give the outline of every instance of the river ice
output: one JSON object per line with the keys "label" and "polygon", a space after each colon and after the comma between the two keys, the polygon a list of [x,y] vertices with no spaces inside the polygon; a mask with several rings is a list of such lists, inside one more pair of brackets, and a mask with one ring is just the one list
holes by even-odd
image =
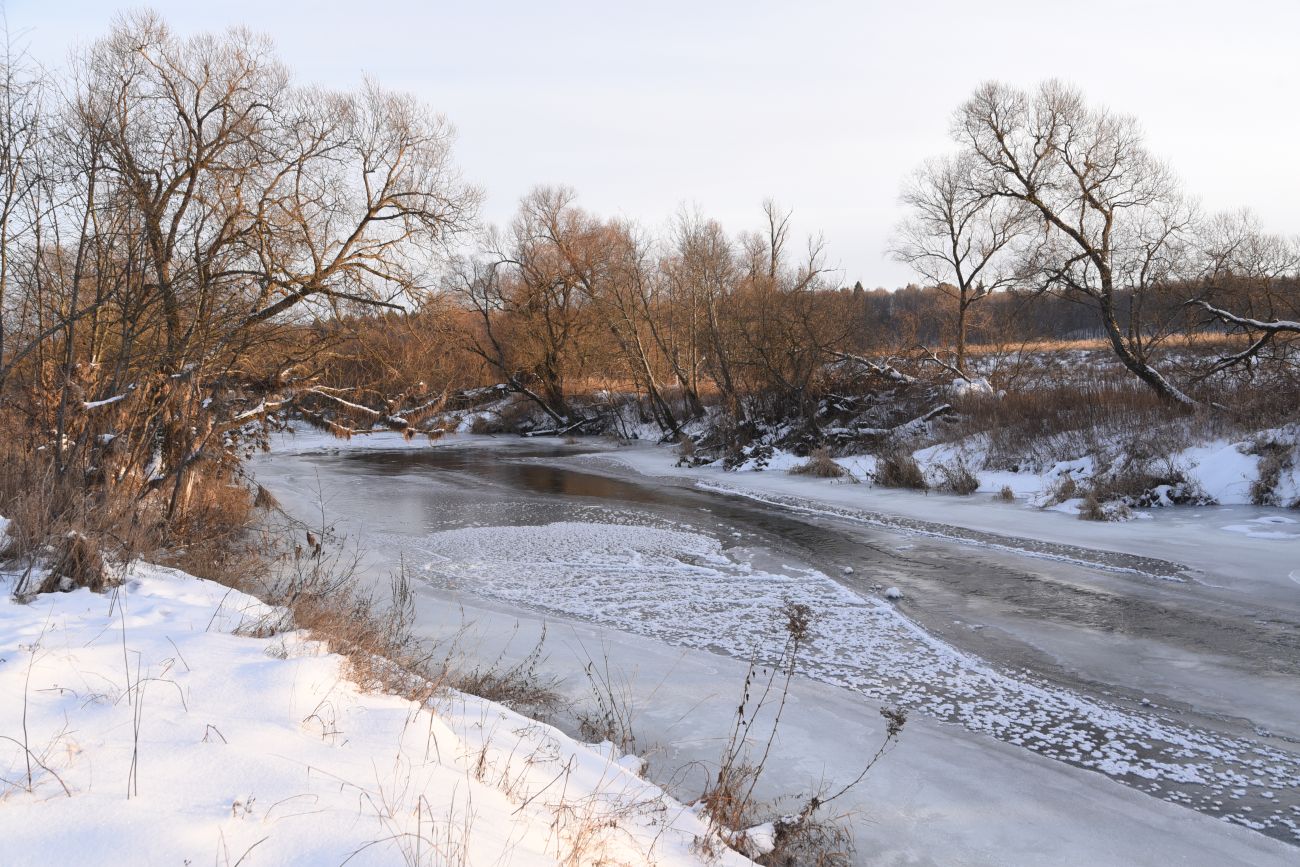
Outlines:
{"label": "river ice", "polygon": [[458,528],[404,543],[408,554],[435,586],[466,591],[502,602],[577,618],[680,645],[771,662],[780,648],[779,611],[787,601],[808,604],[818,616],[800,667],[806,675],[1072,763],[1123,779],[1165,799],[1196,807],[1258,830],[1281,831],[1300,840],[1296,793],[1300,785],[1300,766],[1295,757],[1267,745],[1196,729],[1154,710],[1140,714],[1039,681],[1026,673],[999,671],[924,632],[888,601],[855,593],[816,570],[755,566],[744,547],[726,548],[715,538],[673,527],[618,522],[620,512],[609,513],[614,521]]}

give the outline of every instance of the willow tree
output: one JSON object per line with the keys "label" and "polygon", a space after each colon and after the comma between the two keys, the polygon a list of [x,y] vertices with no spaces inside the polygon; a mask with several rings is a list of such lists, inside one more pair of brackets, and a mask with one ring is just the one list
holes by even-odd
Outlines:
{"label": "willow tree", "polygon": [[[1092,306],[1114,354],[1125,367],[1165,401],[1188,406],[1194,402],[1155,367],[1152,353],[1165,333],[1163,322],[1146,322],[1144,302],[1154,290],[1184,276],[1195,215],[1170,170],[1147,150],[1136,119],[1087,104],[1080,91],[1050,80],[1031,93],[997,83],[983,84],[955,115],[952,131],[972,166],[972,192],[984,199],[1020,202],[1034,213],[1036,236],[1023,261],[1024,269],[1039,289],[1059,292]],[[1121,311],[1121,298],[1129,302]]]}

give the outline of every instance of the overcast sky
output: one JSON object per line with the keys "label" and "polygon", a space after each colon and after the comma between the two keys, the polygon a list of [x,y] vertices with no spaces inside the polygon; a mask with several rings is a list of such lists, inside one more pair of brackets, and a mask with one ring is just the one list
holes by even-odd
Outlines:
{"label": "overcast sky", "polygon": [[[1027,87],[1053,75],[1080,85],[1092,100],[1141,117],[1153,150],[1169,160],[1208,209],[1252,206],[1270,229],[1300,233],[1300,44],[1300,0],[1015,2],[758,2],[439,2],[245,0],[199,3],[152,3],[181,34],[242,24],[270,34],[301,82],[352,88],[367,74],[388,86],[414,92],[451,119],[459,131],[457,158],[466,176],[486,189],[486,219],[504,223],[522,194],[538,183],[571,184],[585,207],[659,228],[683,204],[694,205],[732,230],[755,226],[767,195],[793,210],[796,233],[823,232],[844,281],[891,287],[909,282],[910,272],[885,256],[902,179],[923,158],[948,148],[948,116],[981,80],[996,78]],[[10,31],[23,32],[35,55],[46,65],[62,65],[70,47],[105,33],[119,5],[87,0],[8,0]]]}

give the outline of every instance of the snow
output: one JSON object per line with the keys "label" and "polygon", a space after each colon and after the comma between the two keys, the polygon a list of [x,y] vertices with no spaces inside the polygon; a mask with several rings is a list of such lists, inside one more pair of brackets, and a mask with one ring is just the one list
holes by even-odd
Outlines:
{"label": "snow", "polygon": [[1206,445],[1189,448],[1180,453],[1176,461],[1186,465],[1189,477],[1195,480],[1203,491],[1221,505],[1247,504],[1251,502],[1250,490],[1251,484],[1258,476],[1258,457],[1243,453],[1244,443],[1233,443],[1220,440]]}
{"label": "snow", "polygon": [[[848,811],[858,853],[852,864],[910,867],[917,865],[1040,865],[1048,851],[1053,864],[1087,867],[1102,864],[1201,867],[1248,864],[1260,867],[1294,864],[1295,849],[1277,841],[1115,784],[1103,776],[1049,760],[1041,755],[914,714],[910,717],[899,744],[833,812]],[[580,669],[594,651],[629,677],[639,741],[656,744],[649,756],[665,778],[687,779],[687,789],[696,787],[703,772],[686,770],[715,762],[735,710],[734,699],[746,673],[744,660],[682,648],[586,622],[558,620],[460,594],[451,605],[441,600],[425,609],[445,629],[463,628],[468,621],[487,644],[483,654],[494,658],[505,635],[524,653],[546,627],[553,671]],[[771,799],[853,777],[879,741],[881,726],[873,700],[811,679],[797,678],[767,780],[759,785],[758,797]]]}
{"label": "snow", "polygon": [[82,401],[82,407],[85,410],[91,410],[118,402],[126,398],[127,394],[123,394],[115,395],[104,399],[93,401]]}
{"label": "snow", "polygon": [[[1270,516],[1261,518],[1255,518],[1246,523],[1227,525],[1220,529],[1229,532],[1241,533],[1251,538],[1262,539],[1272,539],[1294,541],[1300,541],[1300,528],[1297,521],[1279,516]],[[1276,527],[1279,529],[1264,529],[1268,527]]]}
{"label": "snow", "polygon": [[[964,441],[940,443],[915,450],[913,455],[929,481],[937,488],[942,478],[939,468],[960,463],[972,470],[979,482],[978,493],[995,494],[1009,488],[1014,496],[1034,507],[1051,508],[1076,517],[1079,503],[1058,504],[1050,502],[1057,483],[1068,477],[1086,485],[1098,471],[1099,456],[1089,454],[1056,461],[1039,473],[1027,467],[1019,470],[983,469],[987,461],[987,435],[976,435]],[[1183,475],[1191,489],[1219,505],[1251,505],[1252,485],[1259,476],[1259,460],[1250,441],[1219,439],[1182,449],[1171,456],[1170,463]],[[781,448],[750,448],[753,453],[732,470],[736,472],[788,472],[807,460]],[[1284,469],[1276,485],[1277,501],[1288,504],[1300,499],[1300,466]],[[873,455],[849,455],[835,460],[859,480],[870,481],[877,465]],[[1157,505],[1171,505],[1168,487],[1164,492],[1156,491]],[[1102,444],[1106,448],[1116,452],[1117,444]],[[1263,431],[1262,437],[1279,431]],[[721,469],[721,461],[710,465]]]}
{"label": "snow", "polygon": [[[239,634],[240,628],[272,613],[265,605],[236,591],[168,569],[137,564],[117,593],[96,595],[84,590],[38,597],[28,604],[0,599],[0,837],[5,865],[207,863],[390,864],[394,863],[547,864],[582,862],[694,864],[691,842],[704,826],[694,813],[629,771],[635,760],[609,748],[588,748],[547,726],[470,695],[449,692],[429,708],[399,697],[362,693],[347,679],[344,662],[298,632],[260,638]],[[24,742],[34,758],[29,788]],[[721,864],[749,863],[729,852]]]}

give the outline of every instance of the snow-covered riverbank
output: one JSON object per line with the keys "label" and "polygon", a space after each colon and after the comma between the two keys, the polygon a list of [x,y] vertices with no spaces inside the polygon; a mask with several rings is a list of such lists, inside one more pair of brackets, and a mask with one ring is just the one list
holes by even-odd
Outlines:
{"label": "snow-covered riverbank", "polygon": [[[261,638],[239,633],[268,615],[268,608],[250,596],[171,570],[138,564],[118,591],[100,596],[86,590],[38,597],[25,605],[0,597],[0,861],[6,865],[91,864],[415,864],[698,863],[690,844],[704,830],[698,816],[628,770],[639,762],[575,742],[557,730],[470,695],[449,692],[430,709],[397,697],[362,693],[347,679],[344,661],[296,632]],[[728,853],[720,863],[749,863]]]}
{"label": "snow-covered riverbank", "polygon": [[[1181,567],[1182,575],[1224,585],[1224,589],[1253,594],[1262,603],[1300,607],[1300,511],[1235,503],[1221,506],[1154,508],[1142,513],[1140,519],[1122,522],[1082,521],[1073,514],[1038,508],[1023,499],[1013,503],[1001,502],[986,490],[971,496],[903,490],[791,474],[779,466],[758,472],[727,472],[717,467],[681,468],[672,449],[661,446],[640,445],[590,454],[586,459],[597,463],[611,460],[649,476],[682,480],[811,512],[824,509],[827,514],[864,520],[908,519],[1015,539],[1163,560]],[[1032,493],[1027,475],[1020,480],[1024,497]],[[1246,487],[1249,481],[1243,474],[1232,485]],[[916,529],[895,520],[891,525],[901,530]],[[845,460],[845,465],[862,472],[863,466]]]}

